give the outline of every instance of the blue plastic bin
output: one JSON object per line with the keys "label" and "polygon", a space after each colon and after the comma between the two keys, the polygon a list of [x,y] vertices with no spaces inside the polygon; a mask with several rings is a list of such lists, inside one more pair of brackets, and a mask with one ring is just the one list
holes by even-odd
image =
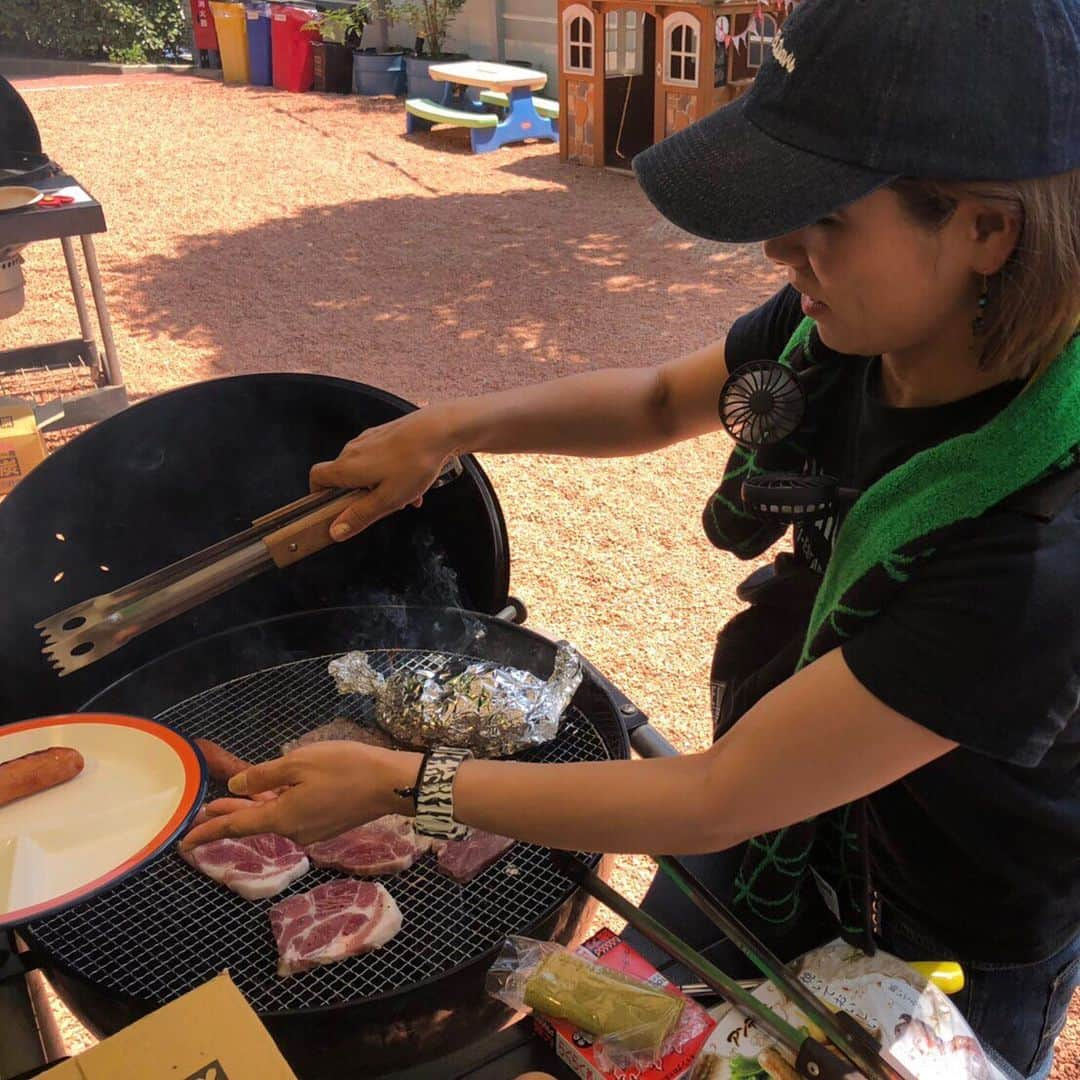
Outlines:
{"label": "blue plastic bin", "polygon": [[248,51],[249,55],[249,77],[251,85],[272,86],[272,60],[270,4],[261,2],[250,2],[246,5]]}

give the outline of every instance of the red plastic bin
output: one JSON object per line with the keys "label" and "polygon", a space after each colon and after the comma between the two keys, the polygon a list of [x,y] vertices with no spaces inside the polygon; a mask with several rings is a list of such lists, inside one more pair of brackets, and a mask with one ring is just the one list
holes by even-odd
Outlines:
{"label": "red plastic bin", "polygon": [[209,4],[209,0],[190,0],[190,4],[194,31],[196,49],[217,52],[219,49],[215,25]]}
{"label": "red plastic bin", "polygon": [[315,12],[294,7],[274,7],[271,24],[273,83],[276,88],[294,92],[304,92],[312,89],[314,80],[312,42],[321,39],[317,30],[301,30],[303,26],[312,21]]}

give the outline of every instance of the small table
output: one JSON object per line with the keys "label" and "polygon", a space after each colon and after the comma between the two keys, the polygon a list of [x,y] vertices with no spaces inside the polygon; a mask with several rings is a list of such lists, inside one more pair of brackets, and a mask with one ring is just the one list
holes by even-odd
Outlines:
{"label": "small table", "polygon": [[[21,248],[33,242],[61,240],[72,295],[81,333],[81,338],[0,351],[0,374],[11,374],[20,370],[65,369],[80,362],[90,368],[97,388],[76,397],[60,399],[37,408],[39,428],[57,428],[94,423],[124,409],[128,402],[97,261],[93,235],[107,231],[102,206],[70,176],[59,171],[47,177],[28,183],[45,193],[70,197],[70,202],[50,209],[36,205],[0,214],[0,250]],[[73,242],[76,236],[80,240],[100,331],[104,355],[99,354],[91,318],[81,280]]]}
{"label": "small table", "polygon": [[473,148],[477,153],[491,151],[509,143],[531,138],[558,141],[557,123],[539,115],[532,101],[533,92],[546,86],[547,76],[544,72],[485,61],[462,61],[430,66],[427,72],[432,80],[448,82],[504,93],[510,98],[506,116],[495,127],[473,129],[471,135]]}

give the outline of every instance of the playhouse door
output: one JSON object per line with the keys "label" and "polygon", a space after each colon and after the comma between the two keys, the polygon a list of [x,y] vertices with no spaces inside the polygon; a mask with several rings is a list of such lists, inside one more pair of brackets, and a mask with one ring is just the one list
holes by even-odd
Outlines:
{"label": "playhouse door", "polygon": [[604,157],[606,166],[629,169],[633,157],[654,142],[655,80],[653,74],[656,52],[656,20],[652,15],[633,9],[607,10],[603,16],[604,52]]}

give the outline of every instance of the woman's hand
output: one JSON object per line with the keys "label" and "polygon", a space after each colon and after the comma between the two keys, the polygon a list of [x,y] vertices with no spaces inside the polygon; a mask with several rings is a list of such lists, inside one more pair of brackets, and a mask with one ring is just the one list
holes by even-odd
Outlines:
{"label": "woman's hand", "polygon": [[334,461],[318,463],[310,471],[310,484],[313,491],[328,488],[364,489],[333,523],[330,532],[334,540],[347,539],[384,517],[409,505],[420,506],[423,497],[455,450],[441,408],[429,407],[367,430],[348,443]]}
{"label": "woman's hand", "polygon": [[[206,818],[186,835],[180,845],[185,850],[217,839],[272,832],[305,844],[325,839],[389,813],[413,813],[413,802],[394,794],[394,788],[412,787],[421,759],[421,754],[392,751],[356,742],[329,741],[298,749],[281,758],[251,767],[230,779],[229,788],[236,798],[222,798],[205,806]],[[277,797],[266,799],[263,794],[277,790]]]}

